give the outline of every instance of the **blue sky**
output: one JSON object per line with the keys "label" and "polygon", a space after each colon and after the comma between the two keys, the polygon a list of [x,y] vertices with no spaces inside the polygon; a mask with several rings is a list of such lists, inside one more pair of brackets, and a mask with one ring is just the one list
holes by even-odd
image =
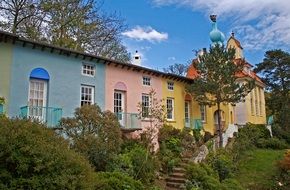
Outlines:
{"label": "blue sky", "polygon": [[254,65],[262,61],[265,50],[281,48],[288,52],[290,48],[290,4],[288,0],[242,0],[238,5],[236,0],[209,0],[205,1],[201,0],[105,0],[102,9],[107,12],[115,12],[125,19],[127,25],[127,29],[122,35],[122,41],[129,51],[133,53],[137,50],[141,53],[142,59],[142,66],[150,67],[159,70],[175,63],[186,63],[195,56],[194,50],[198,50],[205,47],[208,48],[210,44],[209,33],[211,30],[211,23],[209,19],[209,14],[218,14],[218,27],[226,36],[227,40],[233,30],[236,37],[241,43],[244,48],[244,53],[245,57],[250,63]]}

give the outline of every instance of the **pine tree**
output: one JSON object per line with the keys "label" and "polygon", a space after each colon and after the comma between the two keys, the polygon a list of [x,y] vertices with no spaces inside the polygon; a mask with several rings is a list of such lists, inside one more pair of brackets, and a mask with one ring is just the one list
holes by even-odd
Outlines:
{"label": "pine tree", "polygon": [[192,93],[196,101],[203,105],[214,106],[216,105],[218,109],[218,124],[219,146],[222,147],[221,115],[221,110],[220,108],[222,103],[229,104],[235,104],[242,101],[249,92],[250,92],[254,85],[254,81],[243,80],[243,82],[237,82],[238,76],[236,75],[242,71],[244,66],[243,63],[239,64],[234,64],[235,49],[230,48],[226,49],[222,44],[222,46],[218,44],[210,47],[209,51],[198,57],[198,61],[193,63],[193,65],[196,70],[198,74],[193,84],[192,84],[187,88],[190,93]]}

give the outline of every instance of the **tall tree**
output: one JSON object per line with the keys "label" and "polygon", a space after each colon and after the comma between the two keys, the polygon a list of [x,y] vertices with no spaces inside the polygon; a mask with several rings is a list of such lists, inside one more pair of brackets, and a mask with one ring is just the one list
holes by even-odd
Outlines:
{"label": "tall tree", "polygon": [[17,35],[23,36],[30,39],[45,41],[54,45],[60,46],[101,56],[126,62],[131,60],[126,48],[122,45],[119,35],[124,31],[125,27],[124,21],[115,13],[110,14],[106,14],[101,11],[102,4],[102,0],[4,0],[0,2],[0,15],[3,18],[0,24],[1,29],[11,32]]}
{"label": "tall tree", "polygon": [[198,76],[193,83],[187,88],[189,92],[193,94],[196,101],[202,105],[217,106],[218,120],[218,133],[220,142],[219,146],[222,147],[221,115],[221,103],[230,104],[234,104],[239,102],[243,100],[253,87],[253,81],[237,82],[237,73],[242,72],[244,64],[234,64],[235,49],[227,49],[223,46],[218,45],[210,46],[209,52],[199,56],[199,62],[193,62],[195,68],[198,74]]}
{"label": "tall tree", "polygon": [[269,111],[268,115],[275,115],[274,119],[276,123],[280,124],[281,127],[285,129],[289,128],[290,118],[290,95],[289,97],[290,89],[290,54],[287,52],[280,50],[271,50],[266,52],[263,62],[259,63],[255,69],[256,72],[261,72],[263,81],[266,83],[267,87],[268,94],[266,103]]}
{"label": "tall tree", "polygon": [[182,64],[176,63],[172,65],[171,65],[167,68],[163,68],[163,71],[168,73],[175,74],[181,76],[185,76],[187,72],[189,64]]}

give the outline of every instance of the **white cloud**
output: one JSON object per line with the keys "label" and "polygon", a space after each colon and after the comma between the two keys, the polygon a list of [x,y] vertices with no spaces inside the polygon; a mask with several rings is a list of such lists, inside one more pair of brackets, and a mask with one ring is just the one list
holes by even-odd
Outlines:
{"label": "white cloud", "polygon": [[171,61],[175,61],[176,59],[176,57],[172,56],[173,57],[168,57],[168,60]]}
{"label": "white cloud", "polygon": [[[219,14],[219,19],[226,20],[233,25],[233,30],[236,32],[244,47],[252,49],[259,49],[283,47],[290,47],[290,0],[244,0],[240,1],[230,0],[180,0],[152,0],[155,5],[160,6],[174,5],[181,6],[191,7],[192,10],[197,11],[204,11],[206,15],[213,14]],[[229,33],[231,31],[225,31],[225,33]]]}
{"label": "white cloud", "polygon": [[122,33],[122,35],[126,36],[130,38],[142,41],[145,40],[152,42],[159,42],[164,41],[168,39],[168,34],[166,33],[156,31],[156,30],[149,26],[148,27],[144,27],[136,26],[136,27],[128,31]]}

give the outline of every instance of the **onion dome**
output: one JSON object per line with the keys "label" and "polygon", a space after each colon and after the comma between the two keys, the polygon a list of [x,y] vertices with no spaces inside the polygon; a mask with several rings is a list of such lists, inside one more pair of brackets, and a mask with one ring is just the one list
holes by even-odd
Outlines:
{"label": "onion dome", "polygon": [[213,45],[218,44],[222,45],[225,39],[225,35],[219,30],[218,31],[216,20],[217,15],[210,15],[210,18],[212,22],[212,31],[210,33],[210,40],[211,40]]}

